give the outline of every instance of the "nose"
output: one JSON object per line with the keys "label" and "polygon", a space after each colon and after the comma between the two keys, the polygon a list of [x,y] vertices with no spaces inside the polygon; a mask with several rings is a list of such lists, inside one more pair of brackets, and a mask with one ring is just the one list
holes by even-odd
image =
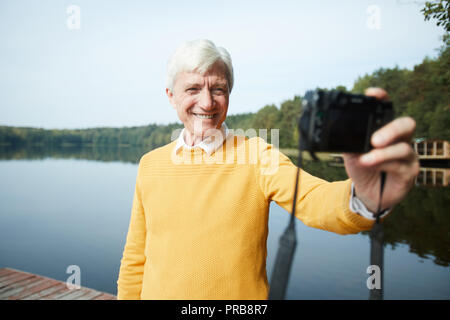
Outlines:
{"label": "nose", "polygon": [[199,99],[199,107],[200,107],[206,111],[207,111],[213,108],[214,106],[214,100],[212,96],[210,91],[205,88],[204,88],[201,93]]}

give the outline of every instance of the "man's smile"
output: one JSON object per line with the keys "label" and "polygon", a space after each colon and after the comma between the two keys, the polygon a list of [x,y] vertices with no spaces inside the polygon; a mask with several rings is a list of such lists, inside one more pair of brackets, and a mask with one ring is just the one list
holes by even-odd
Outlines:
{"label": "man's smile", "polygon": [[206,114],[196,113],[192,113],[192,114],[201,119],[210,119],[214,118],[217,114]]}

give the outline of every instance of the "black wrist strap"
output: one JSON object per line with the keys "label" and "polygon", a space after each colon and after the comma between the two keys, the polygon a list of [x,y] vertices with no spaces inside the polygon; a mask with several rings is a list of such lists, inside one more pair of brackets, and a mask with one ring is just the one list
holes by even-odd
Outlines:
{"label": "black wrist strap", "polygon": [[381,171],[380,174],[380,186],[379,201],[377,211],[375,218],[376,218],[376,223],[379,224],[379,221],[380,217],[387,209],[385,210],[381,210],[382,198],[382,196],[386,179],[386,173],[385,171]]}

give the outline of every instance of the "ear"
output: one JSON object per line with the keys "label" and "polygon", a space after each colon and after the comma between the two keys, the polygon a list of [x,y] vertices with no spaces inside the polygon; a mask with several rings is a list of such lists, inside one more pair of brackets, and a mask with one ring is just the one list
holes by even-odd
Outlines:
{"label": "ear", "polygon": [[170,103],[175,110],[176,108],[176,104],[175,104],[173,92],[168,88],[166,88],[166,94],[168,97]]}

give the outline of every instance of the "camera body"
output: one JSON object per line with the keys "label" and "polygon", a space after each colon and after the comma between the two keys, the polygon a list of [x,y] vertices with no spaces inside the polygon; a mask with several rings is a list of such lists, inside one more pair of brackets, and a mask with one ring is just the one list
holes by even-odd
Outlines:
{"label": "camera body", "polygon": [[300,135],[300,150],[306,150],[312,153],[317,152],[336,152],[365,153],[372,149],[370,141],[372,134],[377,130],[389,122],[393,120],[394,114],[392,103],[367,96],[347,93],[338,90],[326,91],[318,89],[313,91],[306,92],[303,102],[303,111],[298,124]]}

